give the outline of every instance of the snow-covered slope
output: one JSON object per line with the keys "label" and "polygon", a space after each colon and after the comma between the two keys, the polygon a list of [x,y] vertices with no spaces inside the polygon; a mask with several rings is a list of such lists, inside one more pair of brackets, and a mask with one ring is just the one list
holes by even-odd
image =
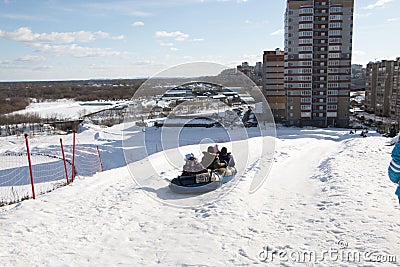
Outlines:
{"label": "snow-covered slope", "polygon": [[[112,153],[105,153],[103,160],[107,170],[90,177],[81,177],[73,184],[18,204],[2,208],[0,212],[0,265],[28,266],[32,265],[69,266],[97,265],[150,266],[158,265],[165,266],[227,266],[265,264],[264,261],[280,266],[296,266],[295,261],[306,261],[308,265],[323,266],[377,266],[371,260],[383,255],[385,263],[378,266],[399,266],[400,258],[398,251],[400,244],[400,209],[394,194],[395,187],[389,180],[386,173],[392,147],[385,146],[387,139],[374,135],[364,138],[339,130],[281,128],[277,129],[276,151],[271,172],[262,187],[254,195],[248,192],[254,172],[264,164],[263,159],[251,159],[245,172],[231,192],[214,202],[210,192],[210,201],[204,200],[204,205],[188,208],[178,208],[156,201],[174,197],[185,198],[172,194],[167,188],[153,192],[135,184],[127,168],[123,166],[121,125],[110,128],[91,127],[78,135],[81,142],[101,145],[103,150],[111,149]],[[166,169],[162,175],[166,178],[176,176],[176,169]],[[132,163],[131,168],[141,168],[144,159]],[[151,156],[155,161],[163,159],[163,153],[156,153]],[[235,154],[237,161],[242,159],[240,154]],[[349,254],[355,258],[344,258]]]}

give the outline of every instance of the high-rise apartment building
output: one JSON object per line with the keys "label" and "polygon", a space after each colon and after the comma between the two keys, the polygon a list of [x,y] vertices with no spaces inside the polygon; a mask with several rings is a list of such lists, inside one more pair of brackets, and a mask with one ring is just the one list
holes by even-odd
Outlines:
{"label": "high-rise apartment building", "polygon": [[400,121],[400,57],[395,60],[384,60],[376,62],[371,62],[367,64],[366,73],[366,90],[365,107],[366,111],[383,117],[389,117],[394,121]]}
{"label": "high-rise apartment building", "polygon": [[397,121],[398,125],[400,122],[400,58],[397,58],[395,62],[394,61],[393,76],[393,85],[392,89],[391,108],[391,113],[390,115],[392,119],[393,120]]}
{"label": "high-rise apartment building", "polygon": [[264,51],[263,58],[263,73],[262,77],[263,83],[263,93],[269,105],[275,120],[275,122],[281,122],[285,119],[286,113],[286,104],[284,85],[284,52],[279,49],[274,50],[276,51]]}
{"label": "high-rise apartment building", "polygon": [[352,47],[353,13],[354,0],[287,0],[287,7],[285,17],[285,89],[287,105],[286,112],[287,125],[308,125],[321,127],[332,126],[347,127],[349,120],[349,94],[351,82],[351,63]]}

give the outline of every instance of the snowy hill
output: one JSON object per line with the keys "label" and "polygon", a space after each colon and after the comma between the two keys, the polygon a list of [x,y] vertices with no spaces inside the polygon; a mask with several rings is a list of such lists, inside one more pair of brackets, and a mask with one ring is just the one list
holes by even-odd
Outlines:
{"label": "snowy hill", "polygon": [[[106,170],[89,177],[79,177],[75,183],[61,188],[32,200],[0,208],[0,266],[27,266],[31,265],[62,266],[112,265],[135,266],[222,266],[253,265],[296,266],[300,261],[317,266],[400,266],[400,233],[399,206],[394,193],[395,187],[389,180],[386,174],[392,148],[384,145],[389,140],[374,134],[366,138],[355,135],[348,135],[348,131],[335,129],[314,129],[278,128],[275,144],[274,162],[267,179],[259,190],[253,194],[249,193],[252,176],[265,162],[257,157],[250,157],[246,168],[235,184],[201,196],[182,196],[171,193],[167,187],[167,179],[172,179],[179,171],[171,166],[161,171],[160,190],[136,184],[125,164],[121,147],[122,125],[106,128],[89,125],[78,135],[81,142],[100,146],[103,152],[103,162]],[[186,202],[185,197],[204,204],[180,209],[167,204],[162,200]],[[143,172],[143,177],[147,176],[146,159],[138,154],[129,167]],[[0,140],[3,151],[14,146],[17,140],[8,137]],[[164,162],[164,152],[158,152],[149,156],[153,162]],[[232,190],[214,202],[214,196],[227,188]],[[40,140],[50,142],[49,137],[37,137],[36,145],[46,146]],[[257,147],[259,141],[257,137],[248,139],[249,146]],[[193,150],[193,146],[181,146],[183,152]],[[235,153],[236,161],[243,160],[240,153]],[[383,265],[373,261],[384,261]]]}

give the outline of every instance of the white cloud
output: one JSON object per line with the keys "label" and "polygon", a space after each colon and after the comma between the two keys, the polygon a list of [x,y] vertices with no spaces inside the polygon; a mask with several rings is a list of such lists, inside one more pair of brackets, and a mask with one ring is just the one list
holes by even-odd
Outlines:
{"label": "white cloud", "polygon": [[17,59],[16,60],[16,61],[21,62],[33,62],[42,61],[46,60],[46,58],[42,56],[37,56],[29,55],[25,55],[27,56],[23,56]]}
{"label": "white cloud", "polygon": [[278,30],[277,30],[271,33],[270,35],[274,36],[277,35],[283,35],[284,33],[284,29],[280,29]]}
{"label": "white cloud", "polygon": [[175,47],[171,47],[170,50],[173,51],[178,51],[179,49]]}
{"label": "white cloud", "polygon": [[8,19],[17,20],[22,20],[39,21],[48,21],[49,19],[42,16],[36,16],[21,14],[0,14],[0,17]]}
{"label": "white cloud", "polygon": [[364,14],[358,13],[354,13],[355,18],[363,18],[368,17],[372,15],[372,13],[362,13]]}
{"label": "white cloud", "polygon": [[67,45],[58,45],[40,44],[38,43],[34,45],[37,49],[38,52],[49,53],[60,55],[68,55],[79,58],[86,57],[96,57],[117,56],[126,55],[129,53],[125,52],[114,51],[107,48],[95,48],[79,46],[75,44]]}
{"label": "white cloud", "polygon": [[358,56],[362,56],[367,54],[365,51],[355,50],[351,53],[353,53],[353,55]]}
{"label": "white cloud", "polygon": [[362,8],[365,9],[373,9],[377,7],[382,7],[388,3],[395,1],[393,0],[377,0],[375,3],[368,5]]}
{"label": "white cloud", "polygon": [[137,22],[132,23],[132,26],[137,27],[141,27],[145,25],[144,22],[140,21],[135,21]]}
{"label": "white cloud", "polygon": [[245,54],[241,56],[241,58],[243,61],[252,62],[257,62],[262,61],[262,55],[260,54]]}
{"label": "white cloud", "polygon": [[161,42],[160,45],[163,46],[171,47],[175,44],[172,43],[169,43]]}
{"label": "white cloud", "polygon": [[91,42],[97,39],[104,39],[108,38],[120,40],[121,36],[114,37],[110,37],[108,33],[100,31],[94,32],[85,31],[69,32],[62,32],[40,33],[34,33],[30,28],[22,27],[12,32],[7,32],[0,29],[0,38],[3,38],[16,41],[26,42],[55,43],[62,43],[85,42]]}
{"label": "white cloud", "polygon": [[113,40],[124,40],[125,38],[125,36],[123,35],[120,35],[112,37]]}
{"label": "white cloud", "polygon": [[182,41],[186,40],[189,36],[188,34],[183,33],[179,31],[172,32],[162,31],[157,31],[155,34],[156,37],[159,38],[173,38],[177,41]]}
{"label": "white cloud", "polygon": [[196,38],[191,40],[193,42],[201,42],[205,40],[202,38]]}

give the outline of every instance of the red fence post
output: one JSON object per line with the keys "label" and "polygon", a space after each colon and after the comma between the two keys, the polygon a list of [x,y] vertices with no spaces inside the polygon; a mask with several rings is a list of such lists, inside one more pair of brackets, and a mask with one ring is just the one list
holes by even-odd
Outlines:
{"label": "red fence post", "polygon": [[62,149],[62,155],[64,163],[64,167],[66,176],[67,186],[69,183],[68,172],[66,162],[64,150],[62,140],[60,137],[61,151]]}
{"label": "red fence post", "polygon": [[75,149],[76,143],[75,141],[76,137],[76,133],[77,132],[73,131],[73,147],[72,162],[72,182],[74,182],[75,174]]}
{"label": "red fence post", "polygon": [[102,173],[104,171],[103,168],[102,160],[100,154],[100,152],[98,146],[97,147],[98,156],[99,160],[100,166]]}
{"label": "red fence post", "polygon": [[29,167],[31,183],[33,198],[34,200],[35,198],[34,181],[34,180],[32,168],[30,153],[29,146],[28,138],[28,134],[25,134],[25,138],[27,151]]}

